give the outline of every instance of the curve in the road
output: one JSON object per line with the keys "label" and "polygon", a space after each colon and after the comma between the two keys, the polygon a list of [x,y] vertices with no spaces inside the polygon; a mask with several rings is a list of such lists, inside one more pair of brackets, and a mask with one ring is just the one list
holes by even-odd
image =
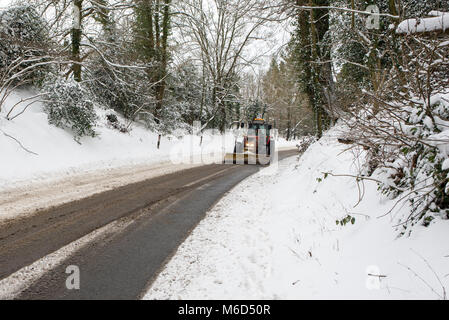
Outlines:
{"label": "curve in the road", "polygon": [[[228,191],[241,181],[259,170],[260,166],[242,165],[211,165],[191,169],[133,184],[42,212],[7,228],[0,228],[0,279],[5,277],[70,243],[114,221],[125,218],[133,222],[122,232],[102,237],[79,250],[54,269],[47,273],[20,294],[19,299],[136,299],[140,296],[196,225],[203,219],[207,211]],[[81,286],[80,290],[68,290],[65,284],[67,276],[65,268],[70,265],[76,265],[80,268]],[[280,159],[299,154],[295,149],[279,153]]]}

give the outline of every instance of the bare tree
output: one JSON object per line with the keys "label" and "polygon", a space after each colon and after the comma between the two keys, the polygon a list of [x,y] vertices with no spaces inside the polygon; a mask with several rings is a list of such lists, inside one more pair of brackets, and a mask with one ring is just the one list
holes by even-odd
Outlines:
{"label": "bare tree", "polygon": [[262,34],[262,27],[272,19],[276,12],[270,5],[272,1],[264,0],[214,0],[210,1],[198,0],[189,0],[177,2],[180,14],[180,24],[184,27],[178,31],[191,47],[190,55],[199,61],[209,75],[212,83],[212,97],[214,113],[217,115],[220,131],[225,129],[227,118],[227,114],[225,102],[231,90],[236,76],[249,66],[260,56],[262,52],[250,52],[250,45],[256,41],[266,39],[267,34]]}

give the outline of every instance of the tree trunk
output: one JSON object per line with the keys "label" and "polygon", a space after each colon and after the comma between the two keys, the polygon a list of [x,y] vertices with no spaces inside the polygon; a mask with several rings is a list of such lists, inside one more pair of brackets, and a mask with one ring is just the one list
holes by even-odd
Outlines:
{"label": "tree trunk", "polygon": [[288,114],[287,119],[288,117],[287,126],[287,135],[286,140],[289,141],[290,141],[292,132],[292,128],[291,115],[291,107],[287,107],[288,109]]}
{"label": "tree trunk", "polygon": [[[310,26],[311,42],[312,72],[313,93],[312,104],[315,116],[316,134],[318,138],[321,138],[323,130],[322,127],[322,119],[320,102],[319,95],[319,67],[318,62],[319,58],[318,53],[318,46],[317,31],[315,23],[315,10],[313,9],[310,14]],[[313,0],[309,0],[309,6],[314,6]]]}
{"label": "tree trunk", "polygon": [[[163,102],[165,95],[166,86],[166,82],[165,77],[167,76],[168,58],[168,38],[170,30],[170,8],[171,0],[164,0],[163,18],[162,25],[162,35],[161,33],[159,23],[159,12],[156,13],[156,41],[157,63],[159,64],[158,69],[156,82],[158,83],[156,86],[156,98],[157,100],[155,114],[156,118],[158,116],[163,107]],[[157,2],[157,11],[159,10],[160,6],[159,0]]]}
{"label": "tree trunk", "polygon": [[[351,26],[354,31],[355,28],[355,12],[352,12],[351,22]],[[351,9],[354,10],[355,10],[355,0],[351,0]]]}
{"label": "tree trunk", "polygon": [[[314,9],[310,10],[311,59],[312,63],[311,67],[312,73],[311,77],[313,98],[312,99],[312,106],[315,114],[316,128],[316,134],[318,138],[322,137],[323,131],[329,124],[324,105],[328,100],[324,94],[327,89],[331,87],[332,75],[332,67],[330,62],[331,58],[330,51],[330,46],[324,45],[325,36],[329,29],[329,9],[325,8],[323,9]],[[309,0],[309,6],[329,7],[329,0]],[[329,104],[328,108],[330,111],[331,107]]]}
{"label": "tree trunk", "polygon": [[[299,9],[298,16],[298,25],[299,49],[298,47],[299,54],[300,74],[302,74],[301,80],[304,92],[308,99],[309,104],[314,114],[315,125],[317,122],[316,111],[314,76],[314,70],[315,66],[313,63],[314,60],[312,52],[312,35],[313,35],[312,31],[311,16],[312,10],[305,10]],[[309,0],[297,0],[296,5],[302,6],[314,4]],[[314,130],[317,130],[316,126]]]}
{"label": "tree trunk", "polygon": [[397,16],[398,14],[397,8],[396,5],[395,0],[389,0],[389,9],[391,14]]}
{"label": "tree trunk", "polygon": [[81,82],[81,75],[82,67],[81,69],[80,47],[82,32],[81,33],[82,12],[82,0],[74,0],[73,9],[73,24],[71,38],[72,36],[72,58],[73,62],[72,69],[74,76],[75,81]]}

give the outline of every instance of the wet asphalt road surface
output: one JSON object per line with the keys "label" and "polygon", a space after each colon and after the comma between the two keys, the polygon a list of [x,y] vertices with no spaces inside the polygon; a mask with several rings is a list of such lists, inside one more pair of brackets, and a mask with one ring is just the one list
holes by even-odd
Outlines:
{"label": "wet asphalt road surface", "polygon": [[[127,219],[132,222],[121,232],[96,239],[75,253],[54,269],[48,272],[21,293],[18,299],[137,299],[142,296],[161,270],[194,228],[204,217],[206,213],[223,195],[244,179],[260,170],[261,166],[251,165],[218,165],[214,164],[190,169],[132,184],[40,212],[30,217],[14,220],[4,225],[0,225],[0,280],[22,268],[97,229],[119,219]],[[77,265],[80,270],[80,290],[70,290],[66,289],[66,268],[70,265]],[[279,159],[298,155],[298,150],[279,151]]]}

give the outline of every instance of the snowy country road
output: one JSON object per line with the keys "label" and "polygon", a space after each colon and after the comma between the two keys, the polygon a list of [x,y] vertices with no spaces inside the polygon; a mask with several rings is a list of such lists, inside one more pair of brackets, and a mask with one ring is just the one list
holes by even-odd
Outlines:
{"label": "snowy country road", "polygon": [[[38,299],[139,299],[154,278],[195,226],[202,220],[208,210],[228,191],[241,181],[259,170],[259,166],[237,166],[209,165],[189,169],[131,184],[43,211],[28,217],[18,218],[0,226],[0,298]],[[67,290],[66,285],[66,268],[72,265],[80,268],[80,290]],[[280,160],[297,154],[298,150],[286,150],[279,153]]]}

